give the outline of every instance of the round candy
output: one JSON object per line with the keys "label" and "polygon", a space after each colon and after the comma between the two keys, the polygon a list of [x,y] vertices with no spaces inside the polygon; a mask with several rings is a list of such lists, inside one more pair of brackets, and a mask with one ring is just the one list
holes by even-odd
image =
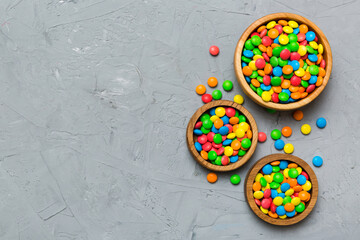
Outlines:
{"label": "round candy", "polygon": [[212,95],[213,99],[218,100],[222,98],[222,92],[219,90],[214,90],[212,93]]}
{"label": "round candy", "polygon": [[288,173],[289,177],[294,178],[296,178],[299,174],[297,170],[295,169],[297,168],[290,168]]}
{"label": "round candy", "polygon": [[297,183],[300,185],[304,185],[305,184],[307,179],[306,178],[304,175],[298,175],[297,179]]}
{"label": "round candy", "polygon": [[298,121],[302,120],[303,118],[303,112],[300,110],[296,110],[293,114],[293,118]]}
{"label": "round candy", "polygon": [[285,144],[284,148],[284,152],[288,154],[289,154],[293,153],[294,150],[294,146],[292,144],[288,143],[286,144]]}
{"label": "round candy", "polygon": [[244,98],[240,95],[235,95],[234,98],[234,102],[239,104],[243,104],[244,100]]}
{"label": "round candy", "polygon": [[210,87],[216,87],[218,83],[218,80],[214,77],[210,77],[207,82]]}
{"label": "round candy", "polygon": [[212,96],[209,94],[203,94],[202,96],[202,100],[204,103],[208,103],[212,101]]}
{"label": "round candy", "polygon": [[229,80],[225,80],[227,81],[224,81],[223,85],[223,89],[226,91],[228,91],[232,90],[233,86],[233,83]]}
{"label": "round candy", "polygon": [[244,149],[248,149],[251,145],[251,140],[250,140],[247,138],[246,138],[241,141],[241,145]]}
{"label": "round candy", "polygon": [[309,124],[305,124],[301,126],[301,132],[305,135],[306,135],[310,134],[311,130],[311,126]]}
{"label": "round candy", "polygon": [[206,91],[206,87],[203,85],[201,84],[197,86],[196,89],[196,93],[200,95],[203,95]]}
{"label": "round candy", "polygon": [[321,117],[322,118],[318,118],[316,122],[317,127],[320,128],[325,128],[327,121],[326,123],[326,119]]}
{"label": "round candy", "polygon": [[266,63],[264,59],[260,58],[258,58],[255,62],[255,64],[256,68],[261,69],[263,69],[265,67]]}
{"label": "round candy", "polygon": [[286,126],[281,130],[283,131],[281,131],[283,136],[286,137],[290,137],[292,133],[292,129],[290,127]]}
{"label": "round candy", "polygon": [[313,164],[315,167],[319,167],[322,166],[323,163],[323,159],[319,156],[315,156],[312,160]]}
{"label": "round candy", "polygon": [[215,183],[216,182],[218,178],[216,174],[214,173],[209,173],[207,176],[207,181],[210,183]]}
{"label": "round candy", "polygon": [[273,181],[279,183],[283,182],[284,178],[283,174],[281,173],[275,173],[273,177]]}
{"label": "round candy", "polygon": [[267,137],[265,133],[263,132],[259,132],[258,135],[258,141],[261,142],[261,143],[266,141]]}
{"label": "round candy", "polygon": [[217,56],[219,53],[219,48],[216,46],[214,45],[210,47],[209,50],[210,54],[213,56]]}
{"label": "round candy", "polygon": [[281,138],[281,134],[280,130],[276,129],[274,129],[273,131],[272,129],[271,135],[272,139],[276,140]]}
{"label": "round candy", "polygon": [[277,150],[282,150],[284,148],[285,144],[283,140],[279,139],[275,141],[274,145]]}
{"label": "round candy", "polygon": [[235,185],[238,185],[240,183],[241,179],[239,175],[235,174],[230,177],[230,182]]}
{"label": "round candy", "polygon": [[262,169],[263,173],[267,175],[272,173],[272,166],[270,164],[266,164]]}

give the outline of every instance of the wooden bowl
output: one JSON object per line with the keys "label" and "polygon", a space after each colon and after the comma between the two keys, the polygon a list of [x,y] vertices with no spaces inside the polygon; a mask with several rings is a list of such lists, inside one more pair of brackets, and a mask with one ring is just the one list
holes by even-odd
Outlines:
{"label": "wooden bowl", "polygon": [[[197,162],[204,167],[210,170],[214,171],[218,171],[222,172],[235,170],[245,164],[250,158],[253,154],[256,148],[258,140],[258,131],[257,126],[255,120],[251,114],[242,106],[234,102],[226,100],[216,100],[218,101],[213,101],[204,105],[197,110],[191,118],[188,124],[187,129],[186,137],[187,139],[187,143],[189,150]],[[253,135],[252,139],[252,143],[246,154],[242,157],[240,157],[238,161],[234,163],[231,163],[225,166],[221,166],[215,165],[208,161],[202,158],[196,149],[194,145],[194,127],[201,115],[210,109],[216,107],[220,106],[227,107],[232,107],[236,109],[247,118],[247,120],[251,128]]]}
{"label": "wooden bowl", "polygon": [[[312,101],[323,91],[329,80],[332,68],[332,56],[331,49],[329,43],[327,39],[323,33],[314,23],[307,19],[299,15],[290,13],[275,13],[263,17],[257,20],[248,27],[242,35],[238,42],[235,50],[234,59],[234,67],[238,82],[246,95],[250,97],[253,101],[262,106],[268,108],[281,111],[285,111],[297,109],[302,107],[306,105]],[[284,104],[279,103],[267,102],[263,101],[261,97],[251,89],[249,84],[247,83],[242,71],[241,62],[241,58],[244,45],[251,33],[255,31],[259,27],[263,25],[272,20],[281,20],[279,19],[292,20],[296,20],[299,24],[303,23],[307,25],[309,29],[315,32],[318,39],[318,43],[320,43],[324,46],[324,50],[323,57],[326,62],[326,72],[321,86],[316,88],[315,90],[306,97],[296,102]]]}
{"label": "wooden bowl", "polygon": [[[275,225],[284,226],[296,224],[308,216],[313,209],[316,203],[318,195],[318,184],[316,176],[314,172],[310,166],[303,160],[293,155],[285,154],[273,154],[264,157],[255,163],[249,171],[246,177],[245,191],[245,195],[248,203],[250,207],[257,216],[263,220],[271,224]],[[309,176],[310,181],[312,184],[311,195],[311,199],[305,204],[306,208],[302,213],[298,214],[291,218],[281,219],[275,219],[261,212],[260,208],[256,205],[255,200],[253,196],[253,191],[252,187],[256,176],[259,171],[267,164],[277,160],[288,160],[289,162],[293,162],[297,164],[305,170]]]}

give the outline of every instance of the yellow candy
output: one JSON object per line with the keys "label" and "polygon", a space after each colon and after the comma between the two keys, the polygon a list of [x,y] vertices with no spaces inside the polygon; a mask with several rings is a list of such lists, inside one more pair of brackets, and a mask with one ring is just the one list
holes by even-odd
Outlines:
{"label": "yellow candy", "polygon": [[302,45],[300,45],[298,51],[298,52],[300,55],[301,56],[302,56],[306,55],[307,51],[306,47]]}
{"label": "yellow candy", "polygon": [[227,135],[227,139],[233,139],[237,136],[236,135],[235,133],[231,133]]}
{"label": "yellow candy", "polygon": [[284,152],[288,154],[289,154],[293,153],[294,150],[294,146],[292,144],[288,143],[286,144],[285,144],[284,148]]}
{"label": "yellow candy", "polygon": [[235,95],[234,98],[234,102],[239,104],[243,104],[244,100],[244,98],[240,95]]}
{"label": "yellow candy", "polygon": [[255,61],[260,58],[263,59],[264,59],[263,56],[259,55],[255,55],[253,58],[254,62]]}
{"label": "yellow candy", "polygon": [[289,34],[293,32],[293,28],[289,26],[284,26],[283,29],[284,32]]}
{"label": "yellow candy", "polygon": [[301,132],[305,135],[306,135],[310,134],[311,130],[311,126],[309,124],[305,124],[301,126]]}
{"label": "yellow candy", "polygon": [[303,68],[299,68],[296,72],[295,70],[295,75],[299,77],[301,77],[305,75],[305,70]]}
{"label": "yellow candy", "polygon": [[269,92],[271,96],[274,92],[275,91],[271,88],[269,91]]}
{"label": "yellow candy", "polygon": [[311,182],[309,181],[305,181],[307,182],[303,185],[302,186],[304,191],[308,191],[311,190],[312,186]]}
{"label": "yellow candy", "polygon": [[275,174],[273,171],[270,176],[273,178],[273,177]]}
{"label": "yellow candy", "polygon": [[292,204],[296,206],[300,204],[301,200],[299,197],[294,197],[291,201]]}
{"label": "yellow candy", "polygon": [[322,54],[324,49],[322,44],[319,44],[318,47],[318,53],[321,54]]}
{"label": "yellow candy", "polygon": [[224,154],[227,156],[232,156],[233,152],[233,150],[230,146],[226,146],[224,149]]}
{"label": "yellow candy", "polygon": [[276,189],[278,193],[281,193],[282,192],[280,187],[277,189]]}
{"label": "yellow candy", "polygon": [[278,206],[282,205],[283,201],[283,198],[279,196],[278,196],[273,199],[273,203],[277,206]]}
{"label": "yellow candy", "polygon": [[261,96],[262,98],[265,102],[269,102],[271,99],[271,95],[269,91],[264,91]]}
{"label": "yellow candy", "polygon": [[287,217],[286,213],[285,215],[281,216],[278,217],[281,219],[286,219]]}
{"label": "yellow candy", "polygon": [[292,20],[291,19],[288,23],[289,26],[293,28],[297,28],[299,26],[298,23]]}
{"label": "yellow candy", "polygon": [[260,182],[260,178],[264,177],[263,176],[263,174],[259,173],[258,173],[255,178],[255,182]]}
{"label": "yellow candy", "polygon": [[283,34],[282,33],[279,37],[279,40],[280,44],[284,45],[288,44],[289,40],[288,36],[287,36]]}
{"label": "yellow candy", "polygon": [[271,183],[273,181],[273,177],[270,175],[264,175],[265,180],[269,183]]}
{"label": "yellow candy", "polygon": [[221,107],[217,107],[215,110],[215,115],[221,118],[222,117],[225,115],[225,108]]}
{"label": "yellow candy", "polygon": [[271,28],[275,27],[276,23],[276,21],[272,21],[270,22],[266,25],[267,30],[268,29],[272,29]]}
{"label": "yellow candy", "polygon": [[291,188],[292,189],[287,190],[285,193],[286,196],[291,196],[294,192],[295,191]]}
{"label": "yellow candy", "polygon": [[299,175],[301,174],[302,170],[302,168],[301,167],[297,167],[296,169]]}
{"label": "yellow candy", "polygon": [[210,120],[213,122],[218,119],[219,119],[219,117],[215,115],[214,115],[210,117]]}
{"label": "yellow candy", "polygon": [[240,138],[244,137],[245,133],[244,129],[240,128],[238,128],[235,133],[238,138]]}
{"label": "yellow candy", "polygon": [[239,129],[243,129],[245,132],[249,130],[250,127],[248,123],[244,122],[241,122],[239,125]]}
{"label": "yellow candy", "polygon": [[309,65],[306,69],[306,72],[309,72]]}
{"label": "yellow candy", "polygon": [[318,45],[315,41],[311,41],[309,44],[313,49],[318,49]]}
{"label": "yellow candy", "polygon": [[285,168],[287,169],[284,169],[283,173],[286,178],[289,178],[288,171],[289,173],[289,168]]}
{"label": "yellow candy", "polygon": [[250,63],[249,61],[249,67],[254,71],[258,70],[257,69],[256,64],[255,66],[255,61],[251,61]]}
{"label": "yellow candy", "polygon": [[268,209],[264,209],[261,205],[260,207],[260,210],[265,214],[266,214],[270,211]]}
{"label": "yellow candy", "polygon": [[264,195],[262,191],[257,191],[255,192],[254,193],[254,198],[259,199],[263,198]]}
{"label": "yellow candy", "polygon": [[268,182],[265,188],[266,189],[270,189],[270,184]]}

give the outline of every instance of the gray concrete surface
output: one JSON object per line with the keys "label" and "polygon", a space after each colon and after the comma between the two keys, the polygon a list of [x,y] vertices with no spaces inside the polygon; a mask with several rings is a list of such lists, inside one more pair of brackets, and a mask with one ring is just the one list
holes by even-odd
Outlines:
{"label": "gray concrete surface", "polygon": [[[355,239],[359,234],[359,163],[359,77],[360,2],[347,0],[297,1],[233,1],[71,0],[1,0],[0,5],[0,150],[0,240],[81,240],[163,239]],[[331,80],[323,94],[312,104],[304,109],[305,117],[301,123],[295,122],[288,113],[269,114],[246,97],[244,106],[254,115],[260,130],[269,134],[271,129],[289,124],[295,132],[288,141],[295,145],[295,154],[310,163],[313,156],[318,154],[324,158],[324,166],[315,170],[320,184],[319,200],[312,214],[300,224],[286,228],[278,228],[262,222],[251,212],[244,199],[243,182],[238,186],[230,185],[229,174],[220,174],[218,183],[212,185],[206,182],[207,171],[194,162],[188,151],[185,141],[185,128],[190,117],[202,103],[194,91],[195,86],[206,81],[209,76],[235,81],[232,57],[237,40],[250,23],[267,14],[281,11],[298,13],[314,21],[326,34],[332,47],[334,64]],[[249,168],[259,158],[275,152],[272,140],[260,145],[250,162],[236,172],[244,179]],[[305,137],[298,131],[302,123],[310,123],[313,128],[312,134]],[[328,120],[328,125],[323,131],[315,127],[315,119],[321,115]],[[214,44],[220,46],[221,54],[215,58],[208,55],[208,47]],[[237,93],[244,95],[236,83],[235,89],[223,98],[230,99]]]}

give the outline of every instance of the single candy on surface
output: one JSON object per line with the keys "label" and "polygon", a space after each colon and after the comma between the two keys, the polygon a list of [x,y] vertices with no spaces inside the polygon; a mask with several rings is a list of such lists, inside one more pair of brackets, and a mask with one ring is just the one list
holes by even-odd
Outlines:
{"label": "single candy on surface", "polygon": [[210,87],[216,87],[218,83],[218,80],[214,77],[210,77],[207,82]]}
{"label": "single candy on surface", "polygon": [[223,85],[222,85],[224,90],[227,91],[231,91],[233,87],[233,83],[229,80],[225,80],[227,81],[224,81]]}
{"label": "single candy on surface", "polygon": [[210,54],[213,56],[217,56],[219,53],[219,48],[216,46],[214,45],[210,47],[209,50]]}
{"label": "single candy on surface", "polygon": [[235,174],[231,176],[230,179],[231,183],[235,185],[238,185],[240,183],[241,179],[239,175]]}
{"label": "single candy on surface", "polygon": [[218,179],[217,174],[213,173],[209,173],[207,176],[207,181],[210,183],[215,183],[217,180]]}
{"label": "single candy on surface", "polygon": [[267,137],[265,133],[263,132],[259,132],[258,135],[258,141],[261,142],[261,143],[266,141]]}
{"label": "single candy on surface", "polygon": [[286,126],[281,130],[283,131],[281,131],[283,136],[286,137],[290,137],[292,133],[292,129],[290,127]]}
{"label": "single candy on surface", "polygon": [[322,118],[318,118],[316,122],[316,124],[318,128],[325,128],[326,124],[327,124],[326,119],[321,117]]}
{"label": "single candy on surface", "polygon": [[301,132],[305,135],[306,135],[310,134],[311,130],[311,126],[309,124],[305,124],[301,126]]}
{"label": "single candy on surface", "polygon": [[289,154],[293,153],[294,150],[294,146],[292,144],[288,143],[286,144],[285,144],[284,148],[284,152],[288,154]]}
{"label": "single candy on surface", "polygon": [[202,96],[202,100],[204,103],[208,103],[212,101],[212,96],[209,94],[203,94]]}
{"label": "single candy on surface", "polygon": [[300,110],[296,110],[293,114],[293,118],[298,121],[302,120],[303,118],[303,112]]}
{"label": "single candy on surface", "polygon": [[275,141],[274,145],[277,150],[282,150],[284,148],[285,144],[283,140],[279,139]]}
{"label": "single candy on surface", "polygon": [[312,160],[313,164],[315,167],[319,167],[322,166],[323,163],[323,159],[319,156],[315,156]]}
{"label": "single candy on surface", "polygon": [[235,95],[234,98],[234,102],[239,104],[243,104],[244,100],[244,98],[240,95]]}
{"label": "single candy on surface", "polygon": [[274,129],[273,131],[272,129],[271,135],[272,139],[276,140],[281,138],[281,134],[280,130],[276,129]]}
{"label": "single candy on surface", "polygon": [[196,89],[196,93],[200,95],[201,95],[205,94],[206,90],[206,87],[203,85],[201,84],[197,86]]}
{"label": "single candy on surface", "polygon": [[220,100],[222,97],[222,92],[219,90],[214,90],[212,93],[212,95],[213,99],[218,100]]}

